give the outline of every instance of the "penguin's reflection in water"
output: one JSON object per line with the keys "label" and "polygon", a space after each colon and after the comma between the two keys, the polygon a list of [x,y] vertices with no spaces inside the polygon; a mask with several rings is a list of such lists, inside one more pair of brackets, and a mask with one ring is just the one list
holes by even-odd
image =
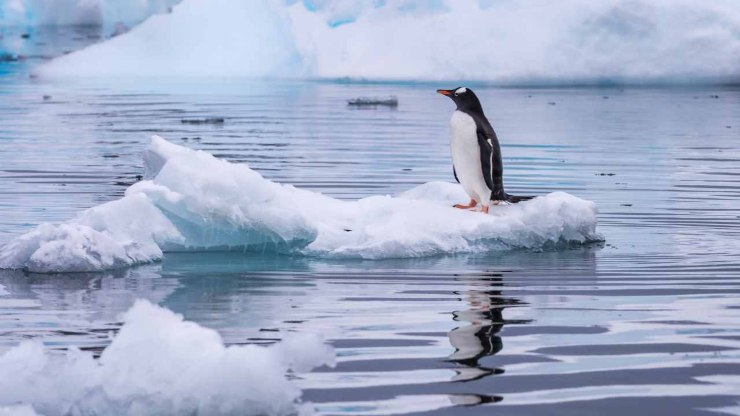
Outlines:
{"label": "penguin's reflection in water", "polygon": [[484,357],[494,355],[503,349],[503,343],[501,337],[497,335],[504,326],[503,310],[508,306],[520,303],[519,300],[502,297],[503,278],[496,274],[459,277],[461,281],[467,280],[469,287],[460,293],[467,305],[467,310],[453,311],[453,320],[462,324],[447,333],[451,345],[456,349],[447,360],[463,365],[455,369],[456,374],[451,381],[468,381],[503,372],[501,369],[492,369],[481,366],[479,360]]}

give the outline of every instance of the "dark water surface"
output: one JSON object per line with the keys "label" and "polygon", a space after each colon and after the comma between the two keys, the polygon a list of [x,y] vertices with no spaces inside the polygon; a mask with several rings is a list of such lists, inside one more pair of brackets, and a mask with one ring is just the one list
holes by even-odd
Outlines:
{"label": "dark water surface", "polygon": [[[137,298],[148,298],[222,334],[227,344],[271,343],[295,331],[319,332],[337,348],[338,367],[319,370],[298,381],[319,414],[388,414],[392,413],[565,415],[580,414],[740,414],[740,125],[740,90],[733,88],[496,89],[476,87],[503,145],[507,191],[517,194],[540,194],[559,189],[596,202],[605,244],[563,251],[519,252],[382,261],[336,261],[253,253],[168,254],[162,263],[102,274],[27,275],[20,271],[0,271],[0,351],[25,339],[40,338],[51,347],[77,346],[97,352],[109,342],[108,333],[120,326],[118,316]],[[63,221],[83,209],[117,198],[143,172],[140,154],[152,134],[253,167],[268,178],[347,199],[399,192],[431,180],[452,180],[447,133],[452,103],[434,93],[436,87],[457,87],[458,81],[436,85],[377,85],[225,79],[56,82],[27,78],[30,61],[0,64],[0,244],[44,221]],[[398,95],[399,108],[347,108],[347,98]],[[224,124],[189,124],[181,121],[222,116]]]}

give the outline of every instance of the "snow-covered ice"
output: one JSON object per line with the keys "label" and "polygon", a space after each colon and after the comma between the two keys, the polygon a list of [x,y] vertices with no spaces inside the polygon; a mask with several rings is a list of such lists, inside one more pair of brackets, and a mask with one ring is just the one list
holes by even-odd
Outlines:
{"label": "snow-covered ice", "polygon": [[[626,82],[734,81],[740,73],[740,2],[733,0],[635,0],[627,2],[619,0],[562,0],[554,3],[535,0],[502,1],[414,0],[362,1],[334,0],[289,1],[281,0],[185,0],[173,7],[173,13],[154,16],[124,35],[59,58],[39,69],[38,74],[48,77],[131,76],[248,76],[373,79],[390,80],[459,80],[486,81],[503,84],[569,84]],[[6,6],[20,0],[5,0]]]}
{"label": "snow-covered ice", "polygon": [[123,198],[91,208],[62,224],[41,224],[35,229],[10,241],[0,249],[0,268],[25,269],[36,272],[93,271],[121,267],[158,260],[166,251],[247,249],[280,251],[291,254],[337,258],[394,258],[518,249],[538,249],[598,240],[596,205],[563,192],[551,193],[520,204],[494,207],[489,215],[451,208],[452,203],[468,200],[460,185],[443,182],[429,182],[396,196],[373,196],[354,201],[343,201],[321,194],[269,181],[246,165],[218,159],[208,153],[176,145],[155,135],[144,154],[147,178],[129,187]]}
{"label": "snow-covered ice", "polygon": [[282,415],[293,414],[300,409],[300,389],[285,377],[289,371],[304,372],[321,365],[334,365],[335,354],[313,334],[297,334],[287,340],[270,347],[251,345],[226,347],[217,332],[183,320],[182,316],[140,299],[124,316],[124,324],[98,359],[94,359],[91,353],[72,348],[62,353],[47,352],[41,342],[33,341],[23,343],[0,356],[0,415],[33,415],[35,411],[46,416],[76,414],[119,415],[194,414]]}
{"label": "snow-covered ice", "polygon": [[45,224],[11,241],[0,249],[0,268],[22,268],[38,272],[102,270],[158,260],[164,251],[244,249],[274,250],[314,256],[369,258],[410,257],[519,248],[541,248],[569,242],[582,243],[598,239],[595,204],[558,191],[521,204],[493,208],[491,216],[453,209],[451,205],[467,198],[459,185],[441,182],[427,183],[395,197],[375,196],[355,201],[342,201],[320,194],[269,181],[244,164],[233,164],[206,153],[175,145],[155,135],[144,156],[148,179],[130,186],[124,198],[86,210],[70,221],[57,225]]}

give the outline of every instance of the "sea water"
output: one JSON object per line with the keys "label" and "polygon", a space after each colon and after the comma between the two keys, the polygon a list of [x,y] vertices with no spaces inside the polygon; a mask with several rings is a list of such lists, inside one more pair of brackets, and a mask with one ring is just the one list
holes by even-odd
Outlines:
{"label": "sea water", "polygon": [[[375,260],[344,259],[254,251],[166,253],[161,262],[97,273],[42,274],[0,270],[0,349],[6,353],[25,340],[40,340],[52,355],[73,346],[100,356],[123,324],[120,316],[139,299],[148,299],[219,333],[225,345],[270,345],[298,334],[317,334],[335,349],[336,363],[290,379],[318,414],[377,414],[423,412],[438,414],[571,414],[577,410],[597,414],[704,414],[710,410],[736,414],[740,397],[740,285],[739,168],[740,90],[734,87],[496,88],[472,84],[502,142],[507,193],[538,196],[559,190],[596,203],[601,242],[580,246]],[[0,245],[44,222],[60,223],[93,206],[117,199],[145,174],[141,155],[153,134],[235,163],[245,163],[266,178],[343,200],[400,193],[429,181],[452,181],[447,128],[453,105],[434,89],[457,87],[448,82],[439,84],[270,81],[240,78],[53,81],[28,77],[33,58],[26,62],[2,64],[0,83]],[[348,108],[348,98],[397,95],[399,107]],[[205,118],[224,118],[224,123],[187,123]]]}

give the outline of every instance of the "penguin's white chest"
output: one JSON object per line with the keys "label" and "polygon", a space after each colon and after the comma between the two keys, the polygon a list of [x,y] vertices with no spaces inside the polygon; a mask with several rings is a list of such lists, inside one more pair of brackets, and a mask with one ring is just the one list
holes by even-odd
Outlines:
{"label": "penguin's white chest", "polygon": [[478,143],[477,134],[477,128],[473,118],[461,111],[455,111],[452,116],[450,124],[450,140],[452,159],[458,180],[470,197],[478,202],[487,204],[489,202],[491,191],[486,184],[482,173],[481,158],[481,151]]}

